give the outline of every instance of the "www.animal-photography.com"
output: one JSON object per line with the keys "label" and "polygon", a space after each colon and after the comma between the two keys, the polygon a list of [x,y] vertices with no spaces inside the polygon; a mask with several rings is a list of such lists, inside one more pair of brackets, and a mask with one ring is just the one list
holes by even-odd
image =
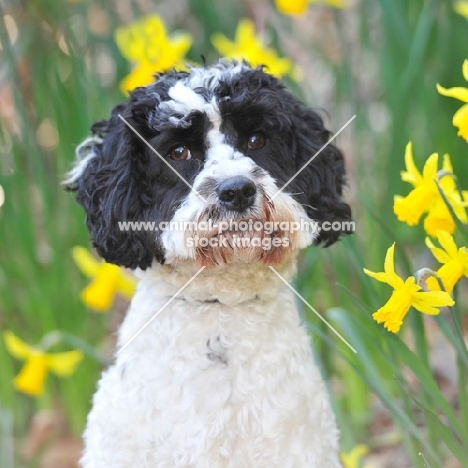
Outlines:
{"label": "www.animal-photography.com", "polygon": [[0,462],[1,468],[468,468],[468,1],[462,0],[43,0],[4,0],[0,6]]}

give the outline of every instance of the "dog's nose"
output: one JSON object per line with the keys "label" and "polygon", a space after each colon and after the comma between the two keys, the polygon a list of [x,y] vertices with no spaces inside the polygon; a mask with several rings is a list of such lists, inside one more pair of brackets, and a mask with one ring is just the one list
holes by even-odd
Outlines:
{"label": "dog's nose", "polygon": [[252,206],[255,200],[256,188],[255,184],[248,178],[240,176],[236,176],[223,181],[218,188],[218,198],[227,209],[241,212]]}

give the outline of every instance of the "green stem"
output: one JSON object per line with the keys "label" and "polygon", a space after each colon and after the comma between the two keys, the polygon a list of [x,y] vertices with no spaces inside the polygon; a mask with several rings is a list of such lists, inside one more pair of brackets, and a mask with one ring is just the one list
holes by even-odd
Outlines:
{"label": "green stem", "polygon": [[79,349],[84,352],[88,356],[106,366],[111,364],[112,360],[105,354],[98,350],[82,339],[74,335],[64,331],[54,330],[43,337],[41,341],[41,346],[44,351],[48,351],[53,346],[61,342],[65,342],[74,348]]}
{"label": "green stem", "polygon": [[[409,454],[413,462],[414,466],[419,468],[423,468],[422,461],[419,454],[421,448],[418,443],[417,439],[408,432],[407,437],[403,437],[403,442],[406,446]],[[416,420],[409,396],[406,392],[400,390],[400,395],[402,399],[404,411],[412,421]],[[389,342],[389,350],[391,355],[394,362],[398,362],[398,357],[394,347],[393,343]],[[394,370],[398,379],[406,382],[406,380],[396,365]],[[434,447],[433,445],[430,446]]]}
{"label": "green stem", "polygon": [[[428,371],[431,371],[428,348],[425,331],[425,327],[422,314],[417,311],[413,310],[410,316],[410,321],[415,341],[416,353]],[[434,412],[438,412],[433,400],[427,392],[421,381],[422,393],[422,400],[425,405]],[[439,439],[438,435],[429,424],[426,428],[429,440],[432,446],[437,450]]]}

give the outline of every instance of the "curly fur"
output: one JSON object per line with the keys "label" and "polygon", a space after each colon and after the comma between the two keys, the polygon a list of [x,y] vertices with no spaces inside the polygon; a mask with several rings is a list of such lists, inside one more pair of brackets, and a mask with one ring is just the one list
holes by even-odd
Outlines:
{"label": "curly fur", "polygon": [[[313,243],[328,246],[335,242],[343,232],[297,233],[289,235],[290,247],[265,254],[255,248],[206,250],[187,247],[187,232],[120,231],[118,221],[155,221],[225,219],[346,221],[351,219],[350,207],[342,200],[345,172],[342,154],[332,143],[277,196],[273,196],[331,137],[320,117],[295,98],[276,78],[246,64],[221,62],[213,67],[193,68],[183,73],[172,72],[158,76],[151,86],[136,89],[126,102],[114,108],[110,119],[92,125],[93,136],[77,150],[78,160],[67,181],[86,213],[86,222],[98,253],[109,262],[137,270],[141,282],[119,334],[117,361],[103,373],[86,426],[83,468],[121,467],[248,468],[339,468],[338,433],[326,390],[312,357],[308,337],[295,306],[293,295],[267,266],[273,264],[287,280],[292,278],[297,250]],[[246,177],[258,187],[253,204],[241,214],[227,211],[216,194],[222,182],[236,176]],[[135,133],[117,115],[121,115],[165,158],[176,143],[189,146],[193,158],[185,161],[166,160],[204,197],[203,201],[147,147]],[[129,346],[125,344],[195,274],[201,265],[208,266]],[[253,150],[247,146],[248,136],[259,131],[266,137],[265,147]]]}

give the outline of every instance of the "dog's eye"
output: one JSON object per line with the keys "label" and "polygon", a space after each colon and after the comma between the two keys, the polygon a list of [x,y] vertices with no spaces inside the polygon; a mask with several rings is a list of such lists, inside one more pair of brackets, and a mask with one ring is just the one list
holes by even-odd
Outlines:
{"label": "dog's eye", "polygon": [[250,135],[248,139],[248,148],[251,149],[259,149],[264,147],[266,143],[266,140],[263,134],[259,133],[255,133],[251,135]]}
{"label": "dog's eye", "polygon": [[178,145],[171,149],[169,155],[172,159],[177,161],[186,160],[190,160],[192,156],[190,151],[187,146],[182,145]]}

